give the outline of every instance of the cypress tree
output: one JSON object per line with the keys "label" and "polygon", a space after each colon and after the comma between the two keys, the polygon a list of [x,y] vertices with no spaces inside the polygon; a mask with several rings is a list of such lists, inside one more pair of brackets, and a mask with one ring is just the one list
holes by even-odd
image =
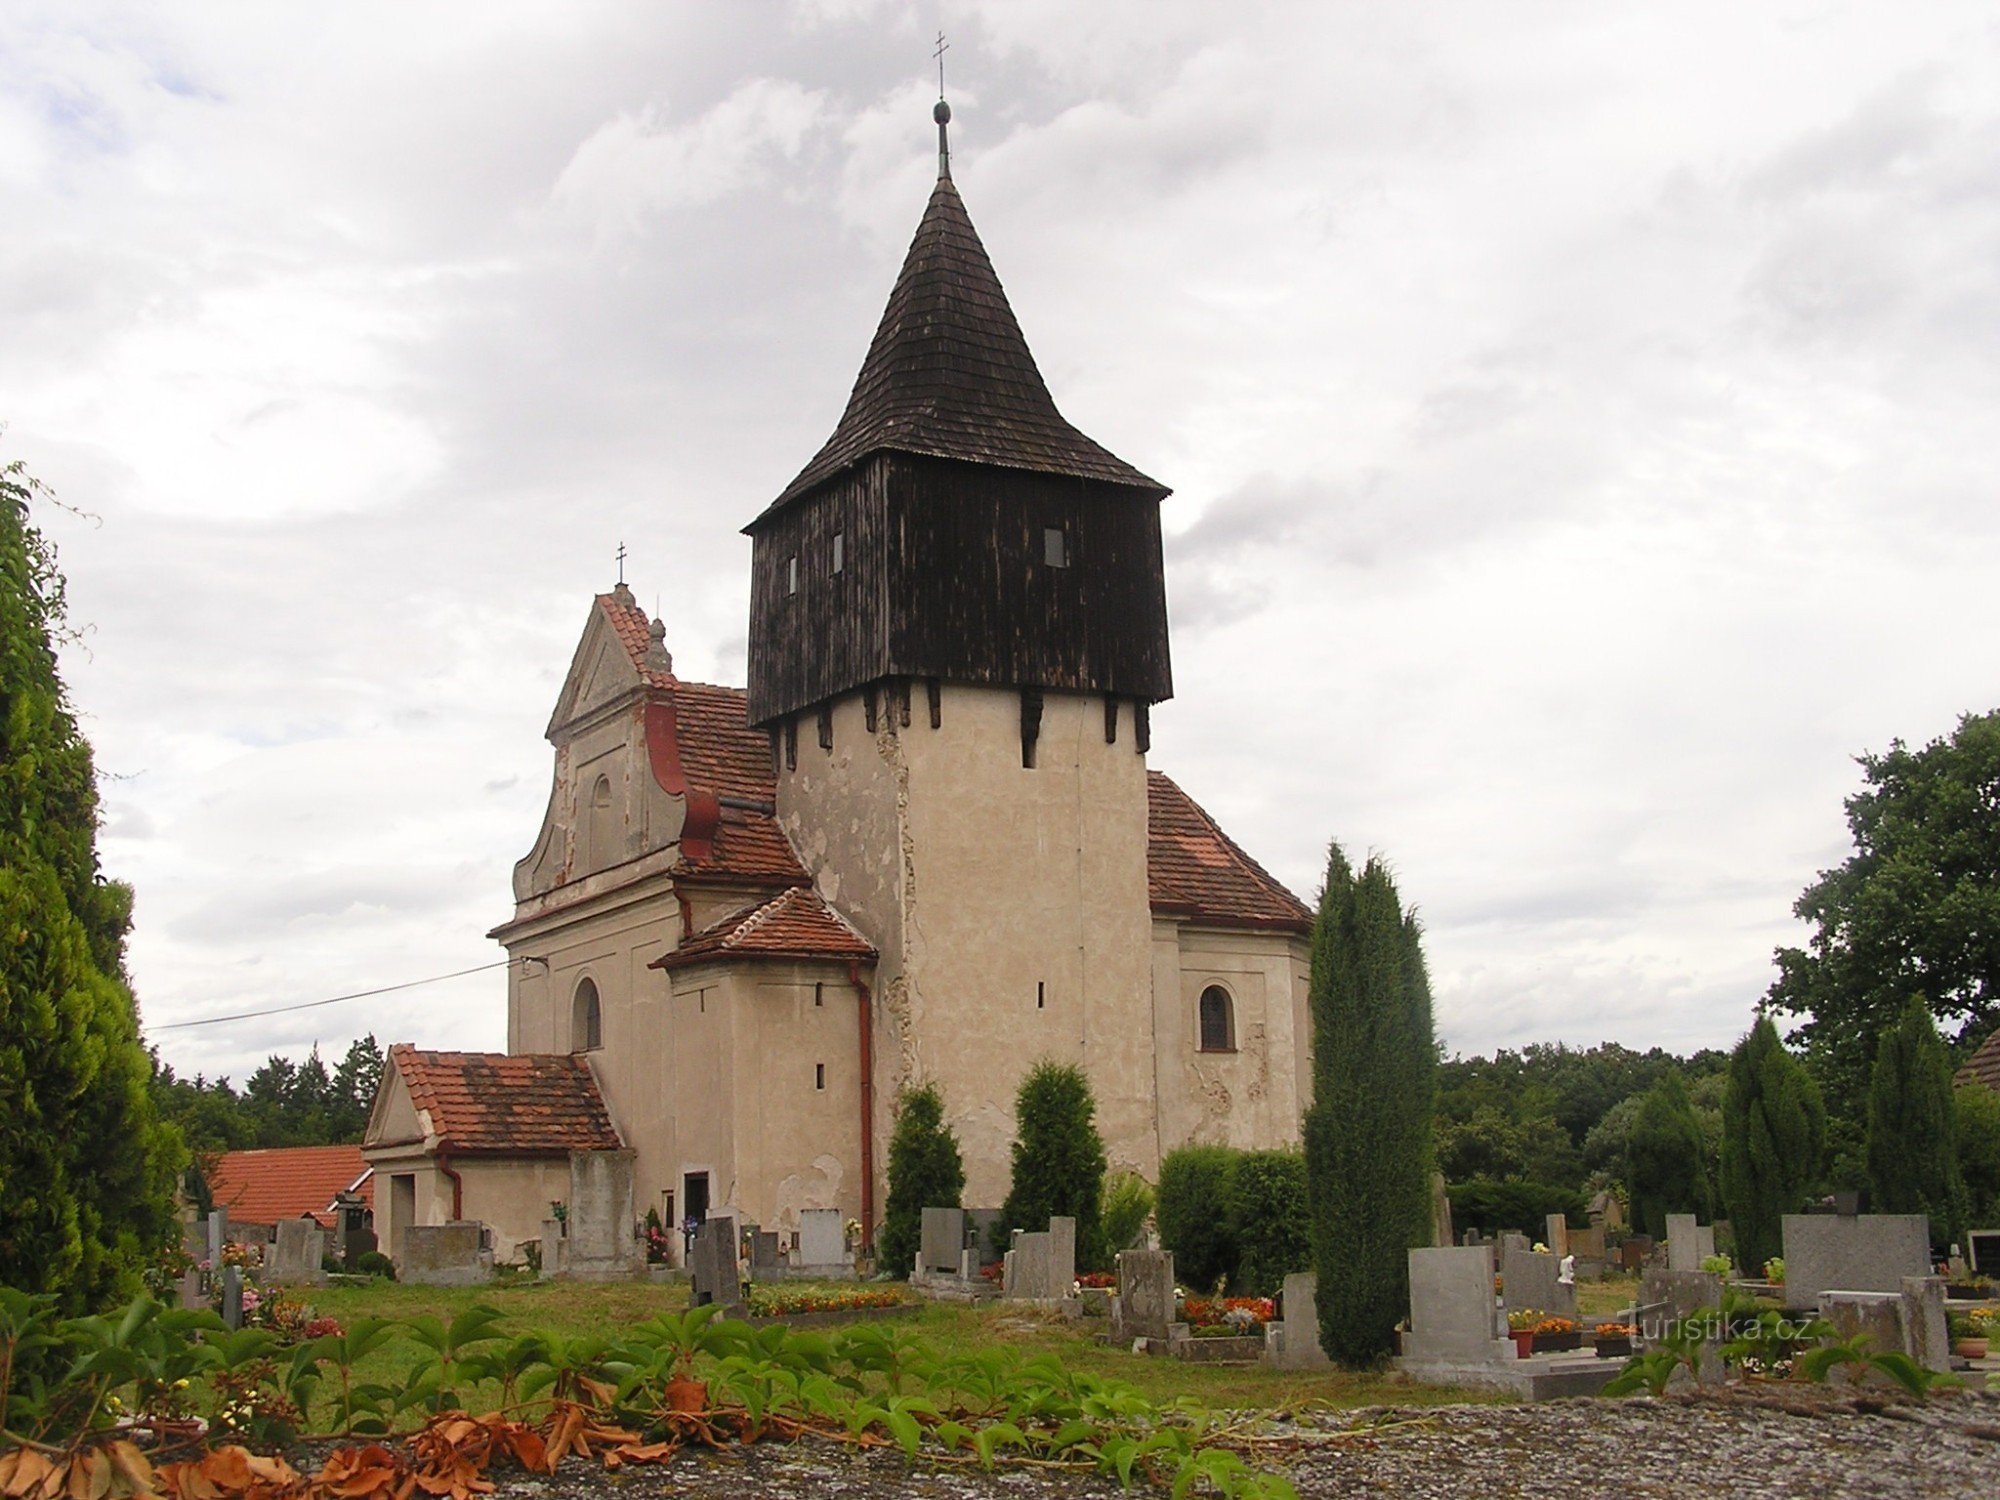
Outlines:
{"label": "cypress tree", "polygon": [[1075,1067],[1044,1061],[1035,1065],[1021,1084],[1016,1099],[1016,1138],[1012,1150],[1012,1181],[998,1227],[1002,1236],[1016,1227],[1031,1232],[1043,1230],[1052,1216],[1069,1216],[1076,1220],[1076,1257],[1079,1270],[1101,1269],[1107,1260],[1100,1220],[1101,1197],[1107,1162],[1104,1146],[1094,1123],[1095,1102],[1086,1077]]}
{"label": "cypress tree", "polygon": [[1768,1260],[1782,1254],[1782,1216],[1799,1210],[1802,1197],[1819,1170],[1827,1119],[1818,1088],[1804,1067],[1784,1047],[1770,1018],[1761,1015],[1732,1055],[1723,1112],[1720,1196],[1732,1224],[1742,1267],[1753,1274]]}
{"label": "cypress tree", "polygon": [[1641,1231],[1657,1239],[1664,1239],[1668,1213],[1702,1213],[1708,1208],[1708,1187],[1703,1166],[1706,1148],[1701,1126],[1679,1072],[1664,1074],[1642,1099],[1627,1145],[1629,1188],[1634,1221]]}
{"label": "cypress tree", "polygon": [[888,1155],[888,1191],[879,1246],[882,1269],[897,1277],[909,1277],[920,1247],[922,1210],[926,1207],[960,1207],[964,1184],[963,1164],[957,1140],[945,1123],[941,1096],[934,1085],[925,1085],[906,1091],[901,1097]]}
{"label": "cypress tree", "polygon": [[1898,1021],[1881,1036],[1867,1098],[1867,1166],[1873,1210],[1880,1213],[1928,1214],[1934,1245],[1947,1244],[1958,1227],[1963,1189],[1958,1160],[1950,1062],[1926,1001],[1915,997],[1907,1003]]}
{"label": "cypress tree", "polygon": [[1404,914],[1393,880],[1377,858],[1356,877],[1337,843],[1332,847],[1314,930],[1309,1000],[1313,1023],[1314,1098],[1304,1122],[1308,1206],[1322,1347],[1337,1364],[1372,1365],[1393,1352],[1395,1327],[1408,1311],[1407,1250],[1428,1244],[1436,1054],[1429,987],[1416,920]]}
{"label": "cypress tree", "polygon": [[123,975],[123,943],[130,921],[130,889],[101,879],[96,854],[97,792],[90,750],[66,705],[50,636],[63,625],[63,586],[49,546],[29,520],[36,485],[18,462],[0,469],[0,1203],[0,1284],[57,1295],[70,1311],[104,1304],[127,1290],[172,1230],[173,1185],[185,1158],[176,1132],[155,1122],[149,1087],[151,1063],[138,1038],[136,1009]]}

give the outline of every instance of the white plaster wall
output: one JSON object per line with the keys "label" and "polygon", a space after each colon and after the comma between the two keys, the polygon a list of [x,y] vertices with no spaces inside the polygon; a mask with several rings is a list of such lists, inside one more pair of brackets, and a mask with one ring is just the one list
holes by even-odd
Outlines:
{"label": "white plaster wall", "polygon": [[[1300,1079],[1309,1080],[1309,1030],[1300,967],[1303,939],[1281,932],[1212,929],[1162,922],[1155,928],[1155,1019],[1160,1050],[1162,1148],[1166,1151],[1195,1139],[1249,1149],[1298,1144],[1305,1101]],[[1222,987],[1232,999],[1236,1051],[1203,1053],[1199,1047],[1199,996],[1210,984]],[[1303,1055],[1308,1059],[1303,1075],[1297,1060]]]}

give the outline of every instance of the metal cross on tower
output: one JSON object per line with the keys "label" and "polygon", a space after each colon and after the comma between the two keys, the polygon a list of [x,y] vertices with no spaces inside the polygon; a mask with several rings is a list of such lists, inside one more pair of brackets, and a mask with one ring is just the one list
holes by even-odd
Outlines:
{"label": "metal cross on tower", "polygon": [[615,555],[618,572],[618,583],[622,585],[625,581],[624,576],[624,564],[627,554],[625,546],[621,541],[618,545]]}

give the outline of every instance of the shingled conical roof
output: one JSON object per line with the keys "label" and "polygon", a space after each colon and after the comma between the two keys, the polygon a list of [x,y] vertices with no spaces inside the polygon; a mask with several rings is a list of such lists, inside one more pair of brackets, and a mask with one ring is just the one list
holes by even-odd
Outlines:
{"label": "shingled conical roof", "polygon": [[876,450],[892,450],[1095,480],[1166,494],[1167,490],[1086,436],[1064,419],[1049,394],[989,259],[950,177],[939,177],[839,424],[825,445],[764,513],[765,517]]}

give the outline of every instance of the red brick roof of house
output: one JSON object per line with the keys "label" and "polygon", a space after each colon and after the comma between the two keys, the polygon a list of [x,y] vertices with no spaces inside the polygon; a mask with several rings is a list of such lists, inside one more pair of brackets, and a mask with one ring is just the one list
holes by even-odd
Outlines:
{"label": "red brick roof of house", "polygon": [[1234,843],[1212,818],[1166,775],[1149,770],[1149,887],[1152,910],[1207,925],[1310,931],[1314,913]]}
{"label": "red brick roof of house", "polygon": [[457,1153],[510,1155],[560,1155],[570,1151],[619,1149],[622,1145],[586,1060],[580,1055],[470,1053],[420,1050],[405,1043],[390,1048],[390,1063],[402,1076],[416,1109],[429,1113],[432,1130]]}
{"label": "red brick roof of house", "polygon": [[1954,1075],[1954,1084],[1960,1086],[1976,1082],[2000,1092],[2000,1029],[1996,1029]]}
{"label": "red brick roof of house", "polygon": [[221,1155],[207,1179],[214,1204],[239,1223],[270,1224],[311,1214],[325,1227],[333,1227],[329,1210],[337,1193],[353,1190],[372,1208],[373,1176],[358,1144],[235,1151]]}
{"label": "red brick roof of house", "polygon": [[651,968],[676,968],[708,959],[817,959],[875,961],[877,951],[810,887],[795,887],[764,903],[733,913],[653,962]]}

